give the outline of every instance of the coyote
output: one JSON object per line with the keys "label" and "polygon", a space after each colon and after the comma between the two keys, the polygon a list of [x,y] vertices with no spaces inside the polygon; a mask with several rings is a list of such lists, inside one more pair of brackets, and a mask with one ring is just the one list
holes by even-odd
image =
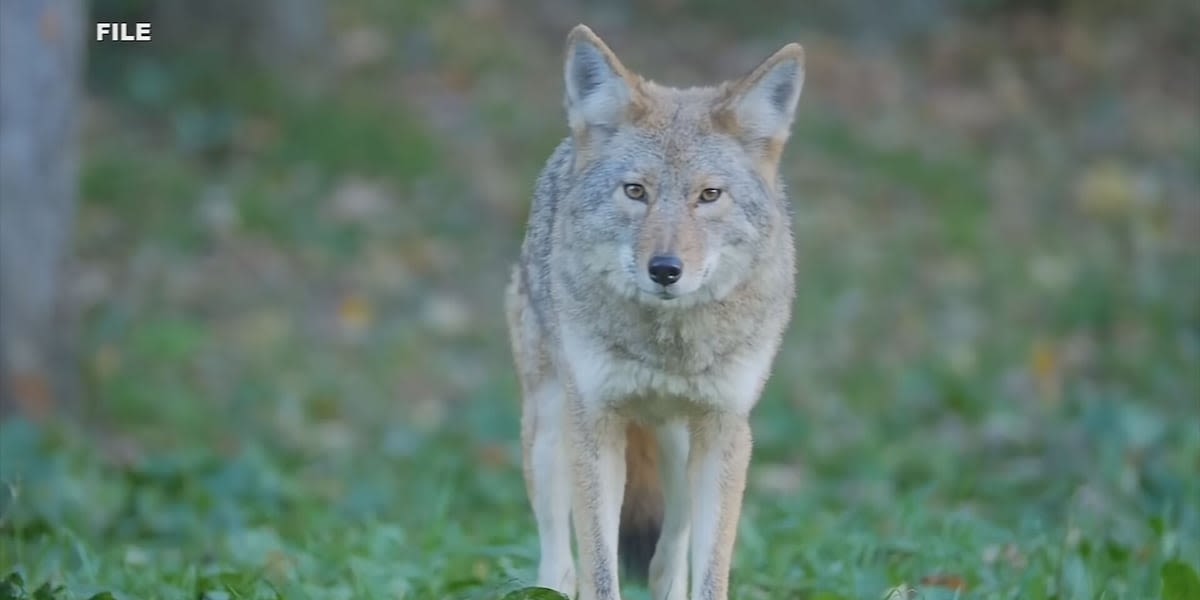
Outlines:
{"label": "coyote", "polygon": [[[791,217],[778,168],[802,88],[804,54],[799,44],[787,44],[743,78],[711,87],[676,89],[649,81],[628,70],[594,32],[580,24],[566,38],[565,105],[570,133],[553,152],[537,182],[526,235],[504,302],[523,398],[524,473],[541,543],[537,583],[583,600],[619,600],[618,559],[648,579],[654,600],[688,599],[688,561],[691,599],[726,600],[730,567],[751,450],[750,412],[759,397],[790,318],[794,295],[794,256]],[[571,520],[579,556],[577,576],[571,545]]]}

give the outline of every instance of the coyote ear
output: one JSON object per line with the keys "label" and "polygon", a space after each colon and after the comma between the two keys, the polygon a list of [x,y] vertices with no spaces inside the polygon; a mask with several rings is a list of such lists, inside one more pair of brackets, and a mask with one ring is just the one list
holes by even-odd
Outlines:
{"label": "coyote ear", "polygon": [[565,104],[569,123],[572,129],[578,131],[594,126],[609,127],[617,125],[624,117],[633,100],[633,77],[601,39],[586,26],[581,24],[575,27],[568,36],[565,63]]}
{"label": "coyote ear", "polygon": [[724,121],[745,141],[760,144],[766,142],[782,143],[788,137],[804,81],[804,51],[800,45],[792,43],[785,46],[767,59],[746,77],[732,84],[726,97],[718,109],[718,117]]}

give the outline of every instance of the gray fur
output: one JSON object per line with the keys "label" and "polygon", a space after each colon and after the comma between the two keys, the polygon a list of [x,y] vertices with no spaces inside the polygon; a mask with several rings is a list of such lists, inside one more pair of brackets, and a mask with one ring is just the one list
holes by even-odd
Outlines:
{"label": "gray fur", "polygon": [[[655,600],[678,600],[686,593],[687,556],[702,557],[691,578],[692,598],[724,599],[750,451],[749,413],[758,399],[792,312],[795,262],[790,209],[777,168],[803,80],[803,50],[788,44],[744,79],[714,87],[682,89],[661,86],[630,73],[591,31],[580,25],[568,37],[565,102],[572,133],[557,146],[537,180],[526,235],[505,303],[524,400],[522,431],[526,477],[543,549],[538,582],[574,594],[576,581],[564,517],[568,501],[580,559],[581,600],[617,600],[618,524],[627,541],[634,525],[653,533],[665,522],[650,565],[651,588]],[[639,427],[655,430],[659,446],[667,439],[668,520],[662,521],[663,495],[646,486],[649,459],[626,463],[626,435]],[[650,257],[679,258],[683,275],[662,285],[647,273]],[[619,520],[631,499],[641,509],[637,524]],[[627,195],[627,184],[640,185],[643,193]],[[683,545],[691,530],[691,554]],[[570,498],[560,483],[570,480]]]}

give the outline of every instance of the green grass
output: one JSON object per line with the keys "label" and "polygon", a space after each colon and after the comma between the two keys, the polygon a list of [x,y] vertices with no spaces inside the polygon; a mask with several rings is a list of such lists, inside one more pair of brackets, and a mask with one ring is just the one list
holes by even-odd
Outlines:
{"label": "green grass", "polygon": [[[461,431],[424,435],[396,425],[381,435],[345,442],[316,426],[307,439],[238,436],[229,448],[188,444],[122,465],[105,459],[96,439],[73,430],[39,429],[15,420],[2,429],[3,477],[7,484],[0,562],[20,570],[30,582],[66,584],[68,599],[106,590],[121,598],[192,598],[216,590],[247,598],[495,598],[529,580],[536,547],[512,444],[490,445],[484,432]],[[878,437],[815,461],[799,491],[784,493],[752,484],[741,532],[735,586],[739,598],[874,598],[890,587],[912,584],[926,597],[1033,598],[1160,597],[1162,577],[1194,578],[1197,482],[1174,468],[1197,453],[1195,434],[1169,427],[1168,436],[1186,439],[1155,449],[1144,473],[1112,453],[1129,441],[1122,432],[1105,432],[1087,472],[1044,477],[1001,459],[963,453],[952,441]],[[773,465],[770,457],[796,444],[763,427],[763,468]],[[966,596],[921,582],[968,586]],[[241,425],[212,423],[232,436]]]}
{"label": "green grass", "polygon": [[[554,597],[529,590],[537,559],[536,533],[521,479],[516,391],[499,303],[537,167],[563,131],[558,83],[560,42],[515,13],[456,15],[435,5],[366,1],[338,4],[340,27],[376,27],[395,40],[428,29],[426,65],[391,53],[316,90],[200,55],[110,52],[91,64],[96,119],[85,149],[77,250],[87,408],[76,422],[0,423],[0,598],[83,599],[108,591],[116,599],[335,598],[493,599]],[[755,454],[736,555],[732,597],[739,600],[909,598],[1194,600],[1200,566],[1200,253],[1189,217],[1199,126],[1139,147],[1130,134],[1101,155],[1077,139],[1088,117],[1074,108],[1110,91],[1103,80],[1081,79],[1074,95],[1058,95],[1034,73],[1025,81],[1034,109],[995,113],[1006,136],[961,132],[923,111],[924,102],[959,90],[931,80],[910,103],[854,106],[861,74],[836,77],[837,69],[874,60],[916,82],[936,64],[973,86],[989,69],[969,61],[1007,51],[972,29],[979,45],[950,66],[915,49],[886,59],[812,33],[815,67],[784,168],[795,204],[800,280],[793,324],[755,418]],[[664,36],[681,43],[715,25],[702,19],[663,30],[658,12],[623,44]],[[1109,162],[1121,166],[1098,193],[1118,201],[1079,197],[1080,182]],[[768,26],[750,15],[732,27],[739,39]],[[705,62],[683,52],[659,58],[666,63]],[[649,593],[630,581],[626,598],[645,600]],[[1195,105],[1167,96],[1163,110]]]}

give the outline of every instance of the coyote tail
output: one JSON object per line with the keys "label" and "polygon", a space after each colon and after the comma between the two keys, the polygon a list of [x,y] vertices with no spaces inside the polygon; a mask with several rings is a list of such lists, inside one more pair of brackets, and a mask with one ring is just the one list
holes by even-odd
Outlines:
{"label": "coyote tail", "polygon": [[626,482],[620,520],[618,553],[626,571],[632,576],[644,581],[648,575],[650,562],[660,535],[664,512],[664,503],[659,472],[659,454],[656,439],[652,431],[641,425],[631,423],[627,428],[626,471]]}

